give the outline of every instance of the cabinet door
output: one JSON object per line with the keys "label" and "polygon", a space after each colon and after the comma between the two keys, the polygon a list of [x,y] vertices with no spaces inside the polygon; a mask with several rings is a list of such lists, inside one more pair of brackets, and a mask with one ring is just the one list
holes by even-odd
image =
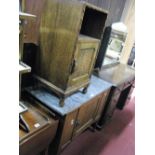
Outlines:
{"label": "cabinet door", "polygon": [[98,47],[98,42],[85,42],[83,43],[81,42],[77,44],[75,55],[71,66],[70,73],[71,74],[69,80],[69,86],[78,85],[79,83],[88,81],[93,67],[96,56],[97,51]]}
{"label": "cabinet door", "polygon": [[97,96],[86,104],[82,106],[79,110],[77,118],[75,124],[74,136],[79,134],[83,131],[94,122],[95,118],[95,115],[98,103],[100,100],[100,96]]}
{"label": "cabinet door", "polygon": [[61,142],[61,149],[62,149],[68,144],[71,142],[73,131],[75,122],[77,115],[78,110],[76,110],[67,115],[64,121],[64,125],[62,133]]}

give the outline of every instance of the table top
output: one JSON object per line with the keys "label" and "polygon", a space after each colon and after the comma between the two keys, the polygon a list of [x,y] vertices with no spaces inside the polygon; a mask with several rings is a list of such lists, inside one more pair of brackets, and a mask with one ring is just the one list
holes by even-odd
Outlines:
{"label": "table top", "polygon": [[23,102],[28,109],[26,112],[22,113],[22,116],[28,125],[29,125],[30,131],[27,133],[21,129],[19,129],[19,142],[22,143],[26,140],[24,139],[28,139],[30,137],[39,130],[44,127],[48,125],[49,125],[50,122],[49,121],[48,117],[47,117],[42,114],[31,105],[27,102],[23,101],[25,102]]}
{"label": "table top", "polygon": [[89,87],[88,88],[87,93],[85,94],[82,93],[82,90],[80,90],[72,95],[66,98],[65,101],[65,105],[62,107],[59,106],[59,98],[52,94],[52,92],[50,92],[44,88],[28,88],[25,90],[29,93],[43,104],[47,106],[50,109],[54,111],[55,111],[62,116],[63,116],[73,111],[81,106],[94,97],[111,88],[112,84],[109,83],[93,75],[91,78]]}
{"label": "table top", "polygon": [[98,74],[99,77],[108,82],[114,85],[115,86],[121,85],[123,83],[127,81],[132,80],[135,78],[135,70],[131,67],[127,65],[119,63],[119,64],[106,68],[102,69]]}

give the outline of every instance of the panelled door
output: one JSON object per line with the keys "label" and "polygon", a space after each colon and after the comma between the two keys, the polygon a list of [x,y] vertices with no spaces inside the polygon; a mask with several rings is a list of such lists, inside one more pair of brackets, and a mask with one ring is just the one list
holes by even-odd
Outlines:
{"label": "panelled door", "polygon": [[94,122],[97,108],[99,101],[100,103],[101,96],[97,96],[86,104],[82,106],[79,110],[77,118],[75,123],[74,136],[78,135],[79,134],[83,131]]}
{"label": "panelled door", "polygon": [[83,42],[85,43],[79,42],[77,45],[76,50],[72,64],[70,70],[70,75],[71,73],[69,80],[69,86],[76,85],[77,83],[77,85],[82,82],[87,82],[89,79],[90,74],[92,70],[96,56],[96,54],[98,47],[98,42]]}

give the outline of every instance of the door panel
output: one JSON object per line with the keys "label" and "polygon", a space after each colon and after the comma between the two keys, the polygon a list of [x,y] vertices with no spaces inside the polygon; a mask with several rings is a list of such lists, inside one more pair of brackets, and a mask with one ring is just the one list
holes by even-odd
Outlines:
{"label": "door panel", "polygon": [[79,111],[76,122],[75,126],[74,135],[78,135],[79,134],[83,131],[90,125],[94,122],[95,118],[96,111],[98,103],[100,100],[100,96],[97,96],[97,97],[93,99],[86,104],[82,106],[79,110]]}
{"label": "door panel", "polygon": [[81,42],[77,44],[76,50],[73,62],[71,68],[70,72],[71,74],[69,80],[69,85],[71,86],[79,83],[84,82],[88,80],[92,70],[96,56],[96,54],[98,46],[98,42],[89,42],[91,43],[85,42]]}
{"label": "door panel", "polygon": [[63,134],[61,142],[62,148],[68,143],[71,141],[72,137],[73,130],[74,126],[74,124],[77,114],[78,110],[76,110],[67,115],[67,117],[66,117],[63,131],[62,136]]}

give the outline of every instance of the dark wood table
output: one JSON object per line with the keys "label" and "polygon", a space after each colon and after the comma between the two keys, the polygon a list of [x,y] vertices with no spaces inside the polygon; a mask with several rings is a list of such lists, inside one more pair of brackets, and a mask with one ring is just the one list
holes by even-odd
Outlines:
{"label": "dark wood table", "polygon": [[28,111],[24,112],[22,115],[22,116],[27,124],[28,124],[30,132],[25,132],[24,130],[20,128],[19,131],[19,154],[22,155],[48,155],[48,148],[50,143],[51,143],[55,136],[58,124],[58,120],[55,119],[51,116],[46,114],[44,110],[39,110],[39,108],[32,106],[32,102],[30,102],[24,101],[24,106],[25,104],[28,108]]}
{"label": "dark wood table", "polygon": [[113,113],[116,108],[121,109],[123,109],[129,98],[130,100],[130,97],[134,88],[135,78],[135,70],[131,67],[127,65],[119,63],[119,64],[106,68],[102,69],[97,73],[96,74],[97,76],[113,85],[109,94],[102,116],[99,122],[99,127],[102,127],[106,121],[110,119],[112,117]]}

